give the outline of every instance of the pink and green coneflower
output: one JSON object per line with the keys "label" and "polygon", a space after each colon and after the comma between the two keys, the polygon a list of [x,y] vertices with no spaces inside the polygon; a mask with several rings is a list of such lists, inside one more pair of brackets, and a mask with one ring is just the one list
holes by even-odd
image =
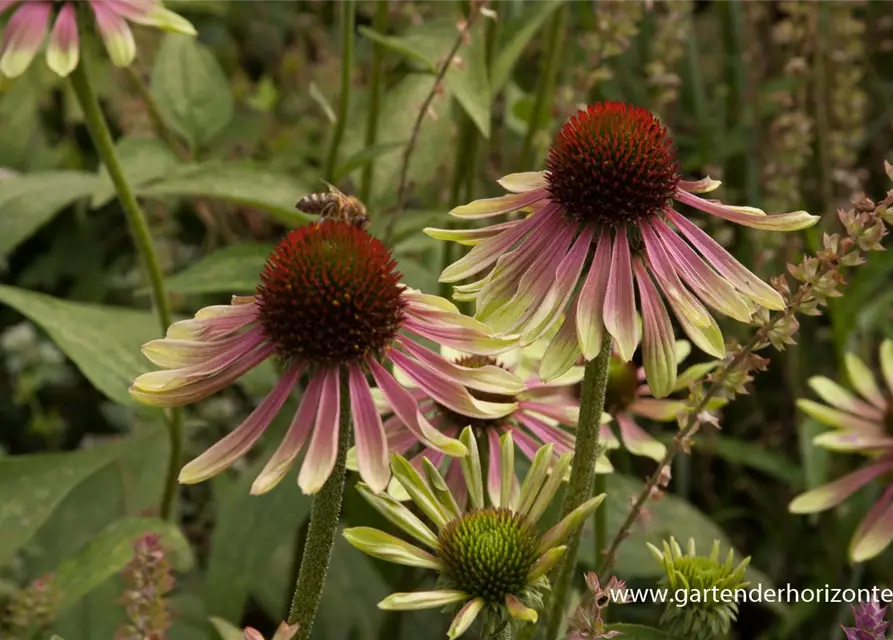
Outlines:
{"label": "pink and green coneflower", "polygon": [[834,451],[856,453],[866,456],[869,460],[862,468],[828,484],[806,492],[795,498],[788,507],[792,513],[816,513],[835,507],[861,488],[879,477],[886,477],[887,488],[859,525],[851,541],[849,556],[855,562],[863,562],[876,556],[888,546],[893,538],[893,484],[890,480],[893,469],[893,358],[893,340],[885,340],[880,347],[880,366],[886,389],[879,385],[868,366],[854,354],[847,354],[845,362],[848,378],[858,396],[827,377],[815,376],[808,381],[811,388],[827,405],[808,399],[798,399],[798,407],[809,416],[833,429],[820,434],[813,439],[814,444]]}
{"label": "pink and green coneflower", "polygon": [[81,4],[88,6],[95,19],[96,26],[113,63],[118,66],[128,66],[136,56],[136,44],[128,22],[151,26],[188,35],[195,35],[196,31],[189,21],[164,7],[159,0],[86,0],[82,2],[43,0],[0,0],[0,14],[12,8],[11,15],[3,35],[0,59],[0,76],[16,77],[24,73],[42,47],[49,31],[46,55],[47,65],[60,76],[67,76],[78,66],[80,51],[77,6]]}
{"label": "pink and green coneflower", "polygon": [[[671,135],[650,111],[622,103],[606,102],[587,107],[564,124],[550,150],[545,171],[509,174],[498,182],[510,195],[476,201],[453,210],[451,215],[470,221],[521,212],[516,219],[482,228],[462,230],[426,229],[430,236],[473,246],[469,253],[443,271],[441,281],[458,282],[492,269],[477,281],[454,287],[460,298],[477,300],[476,316],[501,334],[520,334],[522,345],[533,343],[557,323],[561,324],[542,361],[541,376],[545,381],[569,369],[581,355],[592,361],[601,351],[605,332],[612,337],[621,358],[629,362],[641,341],[648,385],[656,398],[672,392],[676,377],[673,328],[664,301],[668,302],[681,327],[698,347],[717,358],[724,355],[723,336],[708,308],[746,323],[759,305],[775,310],[785,307],[781,295],[738,262],[728,251],[672,206],[675,201],[724,220],[759,229],[789,232],[811,226],[819,219],[803,211],[772,215],[751,207],[731,206],[700,197],[721,185],[708,177],[697,181],[682,180]],[[637,308],[642,312],[643,330],[638,331]]]}
{"label": "pink and green coneflower", "polygon": [[165,338],[144,344],[143,353],[163,370],[142,374],[131,385],[131,394],[142,403],[160,407],[176,407],[196,402],[222,389],[267,359],[278,358],[284,369],[278,384],[241,425],[180,471],[180,482],[196,484],[222,471],[247,452],[266,429],[303,376],[307,383],[298,409],[281,444],[254,483],[251,493],[264,493],[274,487],[290,469],[302,449],[310,442],[297,480],[305,493],[317,493],[333,470],[337,457],[341,396],[348,393],[356,440],[358,469],[363,480],[377,492],[386,488],[389,479],[388,448],[384,430],[366,375],[370,375],[407,430],[424,445],[445,454],[464,456],[466,448],[431,425],[412,396],[381,363],[388,360],[418,382],[418,386],[452,411],[469,413],[483,419],[504,416],[502,404],[478,400],[467,389],[489,382],[488,370],[459,367],[411,340],[411,334],[472,353],[493,354],[513,348],[513,339],[491,337],[484,324],[456,313],[449,302],[405,287],[389,251],[380,241],[348,223],[328,221],[295,229],[282,240],[268,260],[255,296],[235,296],[231,304],[204,308],[193,319],[173,323]]}

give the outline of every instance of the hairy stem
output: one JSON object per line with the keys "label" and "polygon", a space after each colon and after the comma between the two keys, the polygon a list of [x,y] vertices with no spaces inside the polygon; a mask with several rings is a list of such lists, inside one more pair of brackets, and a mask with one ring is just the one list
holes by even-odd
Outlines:
{"label": "hairy stem", "polygon": [[[611,354],[611,337],[606,331],[599,356],[586,364],[583,382],[580,412],[577,428],[574,461],[563,507],[563,515],[568,514],[592,496],[596,461],[599,449],[599,433],[605,398]],[[547,621],[546,639],[556,640],[563,619],[566,602],[576,567],[582,529],[578,529],[567,542],[567,549],[553,585],[553,593]]]}
{"label": "hairy stem", "polygon": [[345,133],[350,102],[351,76],[353,68],[354,40],[356,0],[343,0],[340,4],[341,50],[340,60],[341,66],[341,81],[337,117],[325,164],[324,175],[326,180],[333,181],[338,158],[339,149]]}
{"label": "hairy stem", "polygon": [[[365,141],[366,148],[372,147],[376,142],[377,138],[379,114],[383,81],[383,74],[382,70],[385,51],[384,46],[379,43],[373,43],[369,88],[369,105],[367,113],[367,119]],[[389,0],[377,0],[375,14],[373,20],[373,30],[384,35],[387,30],[389,15]],[[364,202],[368,202],[373,186],[375,162],[368,162],[363,169],[361,180],[360,199]]]}
{"label": "hairy stem", "polygon": [[[88,129],[100,159],[108,172],[128,221],[128,225],[150,285],[153,306],[163,335],[171,323],[172,317],[164,283],[163,275],[147,218],[136,199],[133,190],[127,181],[116,152],[114,142],[94,89],[90,83],[86,60],[81,60],[71,75],[71,84],[83,112]],[[182,451],[182,411],[174,408],[166,415],[170,443],[168,472],[160,507],[161,516],[168,519],[173,515],[177,492],[177,479]]]}
{"label": "hairy stem", "polygon": [[334,469],[320,491],[314,496],[311,508],[310,521],[288,619],[289,624],[299,623],[300,627],[295,640],[309,640],[324,586],[337,531],[342,505],[346,473],[346,459],[351,440],[350,396],[346,372],[342,371],[340,387],[340,409],[338,453]]}

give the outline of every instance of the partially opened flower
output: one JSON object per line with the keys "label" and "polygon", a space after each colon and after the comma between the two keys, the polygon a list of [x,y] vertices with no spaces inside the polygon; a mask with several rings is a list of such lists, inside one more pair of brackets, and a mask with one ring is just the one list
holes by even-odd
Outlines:
{"label": "partially opened flower", "polygon": [[458,610],[448,631],[449,639],[460,637],[478,618],[482,619],[483,637],[503,631],[513,620],[536,622],[548,581],[546,574],[562,558],[565,548],[562,543],[592,514],[604,498],[603,494],[587,501],[546,532],[540,533],[537,524],[559,487],[563,473],[568,469],[573,454],[564,454],[550,475],[548,471],[553,454],[551,444],[539,449],[519,492],[514,492],[514,446],[511,432],[502,436],[500,444],[503,463],[497,499],[487,504],[477,445],[470,426],[463,431],[461,438],[470,454],[462,460],[462,469],[470,504],[468,509],[460,508],[444,479],[430,461],[423,459],[423,475],[402,456],[394,455],[392,465],[394,475],[430,523],[426,523],[406,507],[386,494],[376,495],[362,483],[357,487],[372,506],[421,546],[372,528],[357,527],[344,530],[345,538],[354,546],[372,556],[395,563],[433,569],[439,574],[438,588],[430,591],[392,594],[379,603],[380,608],[390,610],[412,610],[455,606]]}
{"label": "partially opened flower", "polygon": [[858,396],[826,377],[817,375],[808,381],[814,392],[827,404],[822,404],[808,399],[797,400],[798,407],[814,419],[834,428],[815,437],[813,443],[830,450],[857,453],[867,456],[869,460],[862,468],[835,481],[797,496],[788,506],[792,513],[815,513],[837,506],[855,492],[878,477],[887,476],[888,487],[860,524],[852,539],[849,554],[853,561],[860,562],[873,558],[886,548],[893,539],[893,483],[889,478],[893,466],[893,340],[885,340],[880,347],[880,366],[887,390],[882,389],[866,364],[854,354],[847,354],[845,361],[848,377]]}
{"label": "partially opened flower", "polygon": [[[478,275],[478,281],[455,287],[458,296],[477,300],[477,317],[499,333],[521,334],[521,345],[532,343],[564,318],[542,362],[543,379],[561,374],[575,363],[581,353],[588,361],[598,356],[606,330],[624,361],[629,361],[641,340],[645,372],[654,395],[661,398],[673,390],[676,376],[673,327],[664,300],[696,346],[716,357],[724,356],[723,336],[707,307],[746,323],[759,304],[774,310],[785,307],[780,294],[749,271],[699,227],[673,208],[673,200],[725,220],[760,229],[791,231],[811,226],[819,219],[803,211],[769,216],[757,208],[728,206],[696,195],[714,190],[721,184],[708,178],[697,181],[682,181],[671,135],[648,110],[610,101],[591,106],[572,117],[561,129],[549,153],[546,171],[511,174],[498,181],[511,195],[471,202],[450,212],[458,218],[477,219],[530,211],[520,218],[483,228],[466,230],[426,229],[431,236],[473,246],[469,253],[443,271],[441,281],[456,282]],[[641,312],[644,330],[637,329],[637,307]]]}
{"label": "partially opened flower", "polygon": [[[285,622],[281,622],[270,640],[293,640],[299,629],[299,624],[290,625]],[[252,627],[246,627],[243,632],[244,636],[244,640],[264,640],[263,635],[258,631]]]}
{"label": "partially opened flower", "polygon": [[49,29],[49,40],[46,53],[48,66],[60,76],[67,76],[76,68],[79,60],[78,5],[88,6],[94,16],[97,28],[113,63],[118,66],[128,66],[136,56],[136,45],[128,21],[189,35],[196,35],[195,29],[186,19],[165,8],[159,0],[86,0],[82,3],[69,0],[61,2],[50,0],[0,0],[0,14],[14,7],[3,37],[0,59],[0,75],[15,77],[23,74],[41,48]]}
{"label": "partially opened flower", "polygon": [[465,448],[430,425],[408,390],[402,387],[381,363],[388,359],[449,408],[485,417],[504,415],[504,404],[479,401],[464,386],[475,379],[474,371],[456,368],[439,355],[418,345],[408,337],[408,333],[471,352],[496,353],[513,347],[513,340],[491,337],[483,324],[454,312],[451,303],[404,287],[389,250],[377,239],[349,223],[331,221],[306,225],[290,232],[270,255],[255,296],[234,297],[230,306],[213,306],[200,310],[193,319],[172,324],[165,338],[145,344],[142,352],[164,370],[143,374],[132,383],[131,394],[142,403],[169,408],[196,402],[220,390],[270,357],[280,360],[284,372],[274,389],[239,427],[181,470],[180,482],[198,483],[226,469],[257,441],[305,374],[307,384],[299,407],[283,441],[253,485],[252,493],[265,493],[283,478],[308,440],[309,446],[297,481],[305,493],[316,493],[328,478],[337,458],[341,395],[348,396],[355,432],[359,473],[374,490],[384,490],[389,479],[388,452],[383,427],[366,377],[369,373],[404,424],[425,445],[449,455],[464,455]]}
{"label": "partially opened flower", "polygon": [[[503,434],[511,432],[515,443],[525,456],[532,461],[542,444],[553,443],[556,456],[574,451],[574,433],[559,425],[576,426],[580,404],[573,394],[573,385],[583,376],[580,367],[549,383],[532,378],[523,381],[513,374],[518,361],[517,349],[497,357],[465,354],[445,347],[442,352],[454,368],[467,371],[469,394],[480,401],[504,407],[498,414],[484,415],[473,407],[457,410],[419,386],[413,377],[405,381],[419,409],[434,427],[448,437],[457,438],[464,428],[470,426],[486,452],[488,462],[487,489],[493,501],[499,496],[502,467],[500,439]],[[416,467],[420,468],[422,457],[426,457],[443,472],[460,505],[464,505],[466,498],[459,461],[430,448],[410,430],[388,404],[381,407],[392,415],[385,420],[384,425],[390,451],[409,457]],[[400,380],[402,371],[394,371]],[[421,349],[416,344],[411,349]]]}
{"label": "partially opened flower", "polygon": [[850,605],[854,618],[855,627],[840,627],[845,631],[846,640],[887,640],[886,630],[889,624],[885,621],[886,606],[882,607],[876,600],[861,602],[855,605]]}

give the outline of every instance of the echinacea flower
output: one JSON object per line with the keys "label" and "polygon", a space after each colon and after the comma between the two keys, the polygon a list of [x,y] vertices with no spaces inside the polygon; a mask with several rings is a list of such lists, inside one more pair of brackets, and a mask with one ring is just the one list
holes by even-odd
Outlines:
{"label": "echinacea flower", "polygon": [[[811,388],[827,405],[807,399],[798,399],[797,406],[815,420],[834,428],[815,437],[812,443],[830,450],[864,454],[870,461],[860,469],[828,484],[803,493],[790,503],[789,510],[794,513],[814,513],[824,511],[838,505],[855,492],[876,478],[890,474],[893,468],[893,340],[885,340],[880,347],[880,366],[887,390],[883,391],[866,364],[852,353],[846,355],[845,363],[848,377],[860,398],[825,376],[814,376],[808,381]],[[886,548],[893,539],[893,482],[889,483],[882,496],[863,519],[852,538],[849,554],[853,562],[861,562],[874,557]]]}
{"label": "echinacea flower", "polygon": [[347,222],[326,221],[293,229],[270,254],[255,296],[234,296],[231,305],[206,307],[189,320],[173,323],[165,338],[145,344],[142,352],[163,370],[140,375],[131,386],[131,395],[145,404],[169,408],[196,402],[220,390],[268,358],[278,358],[283,366],[283,376],[271,392],[239,427],[181,470],[180,482],[198,483],[225,469],[253,447],[305,373],[308,381],[301,402],[283,441],[253,485],[252,493],[266,493],[284,477],[309,439],[309,446],[297,480],[305,493],[316,493],[328,478],[336,462],[341,398],[346,394],[353,420],[360,476],[377,491],[385,489],[389,478],[388,453],[383,427],[367,379],[368,372],[402,421],[425,445],[451,455],[465,455],[465,448],[430,425],[408,390],[402,387],[380,362],[388,359],[451,409],[486,417],[500,414],[501,406],[475,399],[463,385],[474,384],[479,375],[475,370],[457,368],[437,354],[416,344],[407,336],[416,335],[470,352],[495,353],[514,347],[513,340],[491,337],[485,325],[457,313],[448,301],[404,287],[389,250],[377,239]]}
{"label": "echinacea flower", "polygon": [[469,508],[462,509],[434,465],[425,458],[422,465],[424,477],[402,456],[395,454],[392,463],[393,473],[415,504],[434,526],[430,526],[406,507],[386,494],[376,495],[360,482],[358,487],[365,499],[387,519],[420,544],[424,549],[385,532],[367,527],[348,528],[343,535],[353,546],[374,557],[400,564],[432,569],[440,575],[437,590],[392,594],[379,603],[379,608],[390,610],[414,610],[461,605],[448,631],[451,640],[464,634],[476,619],[483,617],[484,637],[503,631],[513,620],[536,622],[544,591],[548,588],[547,572],[561,559],[566,547],[561,544],[582,525],[604,499],[604,494],[591,498],[546,532],[540,534],[537,524],[556,492],[574,454],[563,454],[550,475],[548,470],[553,457],[552,444],[540,448],[518,493],[514,491],[514,447],[511,431],[502,436],[500,445],[503,462],[497,499],[487,504],[478,450],[472,429],[468,426],[460,437],[470,452],[462,461],[462,471],[470,504]]}
{"label": "echinacea flower", "polygon": [[[629,361],[641,340],[646,376],[655,398],[672,392],[676,377],[673,329],[664,298],[689,338],[702,350],[717,357],[724,356],[724,337],[706,305],[741,322],[749,322],[757,304],[772,309],[784,309],[782,296],[739,263],[728,251],[672,206],[674,200],[724,220],[760,229],[791,231],[811,226],[819,219],[803,211],[769,216],[755,208],[730,206],[696,195],[713,191],[721,184],[709,177],[698,181],[682,180],[671,135],[650,111],[622,103],[604,102],[580,111],[563,125],[549,152],[546,171],[510,174],[498,181],[511,195],[475,201],[450,212],[462,219],[479,219],[517,212],[531,212],[508,222],[470,230],[425,229],[430,236],[472,246],[471,252],[445,269],[440,281],[457,282],[493,269],[478,281],[455,287],[458,298],[477,300],[476,317],[500,333],[521,335],[521,346],[533,343],[558,322],[563,321],[541,363],[541,376],[545,381],[568,370],[581,354],[589,361],[599,354],[606,330],[624,361]],[[643,331],[638,330],[637,306],[642,311]]]}
{"label": "echinacea flower", "polygon": [[888,624],[885,620],[887,607],[881,607],[877,601],[859,602],[851,607],[854,617],[855,627],[840,627],[845,631],[846,640],[886,640],[886,631]]}
{"label": "echinacea flower", "polygon": [[[416,380],[398,370],[394,373],[410,391],[421,413],[427,417],[431,425],[450,438],[456,437],[469,425],[486,452],[487,466],[487,489],[493,501],[498,498],[502,468],[500,437],[511,431],[515,443],[526,458],[532,460],[542,444],[553,443],[555,456],[574,451],[574,434],[558,425],[576,426],[579,413],[579,402],[573,395],[573,385],[583,376],[581,371],[571,371],[547,384],[534,377],[522,381],[512,373],[518,360],[517,350],[496,357],[465,354],[445,347],[442,352],[456,369],[474,371],[479,375],[468,387],[468,393],[473,397],[501,408],[486,417],[477,411],[459,410],[443,404],[442,399],[432,395],[418,385]],[[466,498],[459,461],[427,447],[403,422],[400,416],[396,414],[385,419],[384,426],[390,452],[408,456],[416,467],[420,468],[422,457],[426,457],[442,471],[459,504],[464,506]],[[387,413],[393,413],[393,409],[385,402],[381,408]]]}
{"label": "echinacea flower", "polygon": [[[0,0],[0,14],[14,7],[3,35],[0,74],[12,78],[24,73],[41,48],[49,30],[49,39],[46,55],[48,67],[60,76],[67,76],[76,68],[79,60],[78,7],[81,3],[70,0],[61,2],[50,0]],[[98,30],[113,63],[121,67],[130,65],[136,54],[136,45],[128,21],[188,35],[197,35],[194,27],[184,18],[165,8],[159,0],[84,0],[83,4],[88,5],[95,19]]]}

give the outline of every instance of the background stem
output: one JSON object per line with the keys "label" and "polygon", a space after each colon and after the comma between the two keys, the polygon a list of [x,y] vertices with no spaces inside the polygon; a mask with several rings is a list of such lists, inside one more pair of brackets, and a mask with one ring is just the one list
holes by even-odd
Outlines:
{"label": "background stem", "polygon": [[340,4],[341,50],[341,82],[337,118],[326,160],[324,174],[326,180],[333,181],[337,162],[339,149],[345,133],[350,102],[351,77],[353,66],[355,16],[356,0],[343,0]]}
{"label": "background stem", "polygon": [[[567,515],[591,497],[597,456],[601,416],[603,412],[611,353],[612,339],[606,331],[599,356],[586,364],[582,388],[580,415],[578,422],[573,466],[563,508],[563,515]],[[547,623],[546,639],[556,640],[563,618],[568,594],[577,563],[577,556],[583,528],[576,531],[567,542],[567,549],[553,585],[553,592]],[[605,507],[596,511],[608,512]]]}
{"label": "background stem", "polygon": [[341,371],[340,394],[339,447],[334,469],[320,491],[314,496],[310,516],[310,522],[288,620],[289,624],[299,623],[300,627],[296,640],[306,640],[310,638],[318,607],[324,587],[341,512],[346,474],[346,459],[351,440],[350,397],[346,371]]}
{"label": "background stem", "polygon": [[[95,92],[90,84],[86,60],[82,59],[71,75],[71,84],[83,112],[86,123],[100,159],[107,169],[127,219],[130,231],[149,281],[154,309],[157,316],[162,336],[173,321],[164,283],[163,275],[146,216],[137,201],[132,189],[127,181],[117,155],[112,137]],[[177,493],[177,479],[182,451],[182,413],[180,409],[172,409],[167,415],[167,421],[170,443],[168,472],[160,508],[161,516],[167,520],[172,517]]]}
{"label": "background stem", "polygon": [[[369,89],[369,105],[367,115],[365,142],[367,148],[372,147],[376,142],[377,138],[378,120],[381,98],[383,79],[382,71],[385,49],[379,42],[373,42]],[[380,34],[386,34],[389,18],[389,0],[377,0],[375,13],[373,21],[373,29]],[[368,162],[363,169],[361,180],[360,199],[364,202],[368,202],[372,191],[374,176],[375,162]]]}

